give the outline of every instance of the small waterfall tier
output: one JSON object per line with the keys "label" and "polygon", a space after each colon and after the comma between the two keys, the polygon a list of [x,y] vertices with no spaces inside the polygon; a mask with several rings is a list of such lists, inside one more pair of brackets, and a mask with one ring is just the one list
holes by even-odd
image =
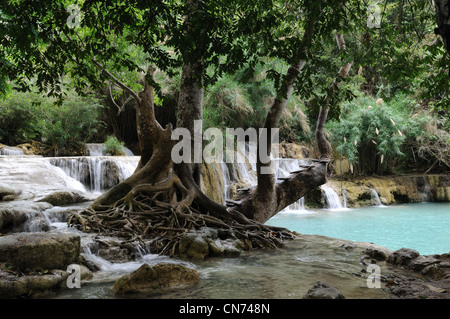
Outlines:
{"label": "small waterfall tier", "polygon": [[342,204],[338,195],[330,186],[326,185],[321,185],[320,187],[323,191],[324,192],[326,201],[329,209],[341,209],[343,208]]}
{"label": "small waterfall tier", "polygon": [[4,147],[0,148],[0,155],[11,156],[24,155],[24,151],[19,148],[15,147],[3,146]]}
{"label": "small waterfall tier", "polygon": [[91,156],[87,157],[65,157],[51,158],[50,163],[62,169],[67,175],[80,182],[88,189],[92,192],[96,193],[100,193],[112,187],[132,175],[138,165],[139,157],[131,156],[123,157],[101,156]]}

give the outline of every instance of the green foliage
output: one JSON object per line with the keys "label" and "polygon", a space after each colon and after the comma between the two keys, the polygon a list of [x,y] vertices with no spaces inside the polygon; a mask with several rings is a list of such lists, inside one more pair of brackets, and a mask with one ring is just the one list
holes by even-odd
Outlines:
{"label": "green foliage", "polygon": [[104,151],[105,155],[116,156],[124,156],[125,154],[123,150],[124,143],[120,141],[114,136],[108,136],[106,141],[104,145]]}
{"label": "green foliage", "polygon": [[[275,85],[273,80],[269,79],[267,74],[269,70],[287,68],[285,63],[278,59],[274,59],[266,58],[263,63],[260,63],[253,68],[249,68],[248,65],[239,70],[232,75],[226,75],[222,77],[206,91],[203,117],[204,121],[204,128],[212,127],[225,128],[254,128],[263,127],[269,109],[276,95]],[[280,121],[280,139],[289,142],[311,142],[311,131],[307,117],[304,112],[304,108],[302,100],[294,94],[289,101]]]}
{"label": "green foliage", "polygon": [[[376,100],[368,96],[364,96],[349,102],[343,103],[340,120],[336,121],[330,122],[328,126],[331,132],[331,139],[339,153],[348,158],[349,162],[352,163],[357,172],[367,174],[382,174],[388,172],[392,172],[392,168],[394,164],[403,154],[401,149],[409,130],[409,124],[410,110],[414,105],[412,101],[401,97],[389,102],[383,102],[381,98]],[[422,134],[422,132],[416,132],[413,134]]]}
{"label": "green foliage", "polygon": [[37,94],[29,93],[12,92],[6,99],[0,101],[0,141],[5,144],[10,145],[15,145],[27,142],[35,138],[39,133],[38,122],[35,117],[38,109],[37,104],[44,101]]}
{"label": "green foliage", "polygon": [[96,98],[90,97],[80,97],[74,94],[69,94],[66,100],[60,105],[57,104],[55,99],[44,98],[41,94],[30,92],[21,92],[13,91],[4,101],[0,101],[0,141],[9,145],[15,145],[21,143],[29,142],[34,139],[37,139],[48,145],[53,146],[56,150],[55,154],[64,154],[66,149],[77,147],[81,144],[92,140],[98,129],[104,124],[99,120],[101,106]]}

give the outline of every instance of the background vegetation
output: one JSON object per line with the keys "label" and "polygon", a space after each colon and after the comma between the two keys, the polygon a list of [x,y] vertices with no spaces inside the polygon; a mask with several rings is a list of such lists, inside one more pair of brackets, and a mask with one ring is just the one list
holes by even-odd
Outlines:
{"label": "background vegetation", "polygon": [[[318,110],[326,101],[330,85],[336,78],[336,72],[344,63],[353,62],[350,72],[342,84],[329,113],[328,133],[337,157],[346,157],[352,165],[355,174],[386,174],[408,172],[414,170],[442,172],[449,170],[449,153],[450,57],[445,51],[441,38],[433,33],[437,23],[431,1],[418,0],[414,1],[378,1],[382,16],[381,28],[369,28],[361,22],[361,15],[367,15],[366,6],[350,1],[343,11],[323,12],[330,20],[342,21],[334,25],[345,35],[346,51],[339,51],[330,31],[319,24],[316,33],[331,34],[309,44],[306,64],[300,75],[295,92],[288,104],[280,123],[280,136],[282,140],[313,147],[314,133]],[[72,65],[63,54],[59,56],[64,64],[56,62],[53,74],[31,66],[34,55],[26,56],[29,40],[21,37],[21,30],[2,22],[0,48],[2,52],[10,51],[14,38],[18,53],[0,58],[0,65],[6,72],[0,76],[0,91],[4,93],[4,99],[0,101],[0,143],[14,145],[34,140],[47,145],[48,155],[61,155],[77,153],[85,142],[105,142],[110,135],[117,138],[111,144],[124,143],[136,154],[137,143],[134,104],[120,87],[96,85],[102,75],[89,58],[90,66]],[[204,127],[261,127],[280,82],[280,76],[286,72],[290,57],[298,46],[298,18],[302,15],[295,11],[295,3],[275,2],[266,3],[270,10],[260,16],[265,19],[256,25],[243,25],[234,14],[224,13],[224,20],[214,23],[228,23],[236,28],[230,31],[230,36],[210,59],[216,68],[207,69],[203,119]],[[138,86],[139,73],[135,69],[146,70],[149,64],[157,62],[163,67],[155,71],[155,112],[160,124],[175,123],[180,82],[180,62],[169,49],[171,44],[165,42],[164,30],[142,30],[155,33],[155,40],[162,45],[150,52],[151,45],[128,45],[126,39],[132,36],[133,27],[142,27],[144,15],[133,16],[137,21],[130,20],[129,11],[120,9],[127,4],[117,1],[117,26],[106,23],[112,17],[103,17],[105,21],[79,32],[80,40],[96,35],[99,40],[91,49],[108,60],[109,55],[116,57],[105,68],[115,71],[135,90]],[[70,92],[64,102],[58,99],[59,92],[51,89],[54,77],[64,73],[86,75],[66,79],[65,91]],[[67,54],[81,59],[91,53],[78,50],[74,30],[65,30],[71,37],[67,43],[60,39],[67,48]],[[7,78],[19,74],[11,61],[23,61],[20,67],[29,63],[30,74],[20,75],[19,86],[13,87]],[[285,21],[271,34],[261,33],[262,26],[273,21]],[[23,91],[29,86],[26,77],[35,79],[40,89],[48,94]],[[0,20],[5,22],[7,13],[14,17],[13,6],[0,7]],[[57,41],[51,36],[55,29],[49,29],[47,33],[39,34],[46,40]],[[114,44],[109,50],[102,50],[102,38]],[[36,45],[41,55],[45,48],[52,54],[53,46]],[[266,54],[256,59],[243,48]],[[262,39],[252,39],[250,31],[260,32]],[[35,30],[33,39],[37,44],[41,40]],[[193,43],[203,45],[199,36]],[[249,5],[246,10],[260,10]],[[59,2],[50,3],[56,7],[62,6]],[[231,61],[239,61],[238,65],[229,65]],[[104,4],[99,3],[99,15]],[[239,45],[245,39],[250,43]],[[179,3],[173,2],[174,11]],[[347,19],[338,16],[347,15]]]}

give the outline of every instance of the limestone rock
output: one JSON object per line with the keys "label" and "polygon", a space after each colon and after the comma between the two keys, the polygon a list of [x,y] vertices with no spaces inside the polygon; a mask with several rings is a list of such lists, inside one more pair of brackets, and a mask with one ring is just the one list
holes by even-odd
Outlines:
{"label": "limestone rock", "polygon": [[394,251],[391,256],[387,259],[387,262],[397,265],[402,266],[408,266],[412,259],[416,258],[421,254],[415,250],[406,248],[401,248],[401,249]]}
{"label": "limestone rock", "polygon": [[304,299],[345,299],[344,295],[335,287],[330,284],[326,282],[321,281],[317,281],[312,288],[308,290],[308,291],[303,298]]}
{"label": "limestone rock", "polygon": [[139,293],[152,291],[156,291],[161,288],[166,288],[197,283],[199,279],[199,273],[194,269],[179,264],[167,263],[161,263],[150,267],[148,264],[144,264],[136,270],[118,279],[114,284],[113,289],[116,294]]}
{"label": "limestone rock", "polygon": [[392,251],[387,248],[373,244],[369,244],[369,247],[364,250],[363,253],[376,260],[382,261],[386,260],[392,255]]}
{"label": "limestone rock", "polygon": [[0,237],[0,261],[12,266],[14,269],[22,271],[30,270],[66,269],[68,265],[79,263],[80,257],[80,237],[76,235],[63,233],[18,233]]}
{"label": "limestone rock", "polygon": [[[43,211],[52,207],[52,205],[48,203],[36,203],[30,202],[14,201],[16,202],[7,203],[0,205],[0,232],[6,233],[9,232],[19,232],[26,231],[25,227],[28,227],[34,218],[41,219],[43,218]],[[44,230],[49,227],[42,227],[43,231]]]}
{"label": "limestone rock", "polygon": [[61,206],[84,202],[91,200],[83,195],[81,192],[73,191],[58,191],[49,194],[38,200],[40,202],[46,202],[51,204],[55,206]]}
{"label": "limestone rock", "polygon": [[217,230],[205,227],[204,227],[196,231],[191,231],[182,235],[179,247],[180,256],[185,258],[188,257],[198,259],[204,259],[208,256],[215,256],[234,257],[240,255],[242,249],[248,248],[245,243],[235,237],[233,233],[227,234],[221,233],[221,238],[219,238],[219,234]]}

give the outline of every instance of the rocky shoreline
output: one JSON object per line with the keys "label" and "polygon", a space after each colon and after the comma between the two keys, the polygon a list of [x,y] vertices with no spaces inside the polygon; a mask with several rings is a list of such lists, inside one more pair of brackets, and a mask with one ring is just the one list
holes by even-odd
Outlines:
{"label": "rocky shoreline", "polygon": [[[99,269],[82,257],[79,236],[60,232],[47,232],[43,233],[18,233],[0,237],[0,298],[45,298],[63,289],[67,289],[68,279],[71,273],[67,267],[74,264],[79,265],[81,281],[89,281]],[[386,292],[387,298],[396,299],[450,299],[450,253],[439,255],[421,255],[415,250],[404,248],[394,251],[369,243],[361,243],[335,239],[322,236],[296,234],[298,243],[304,242],[308,245],[323,245],[324,242],[339,252],[359,256],[358,266],[354,262],[351,267],[359,267],[360,271],[353,272],[354,280],[364,282],[375,275],[367,271],[369,265],[375,265],[382,270],[376,279],[380,281],[380,288]],[[135,297],[147,296],[150,290],[152,295],[157,295],[173,287],[177,289],[195,284],[200,280],[196,270],[176,263],[160,264],[151,267],[144,263],[139,269],[118,279],[111,286],[117,296],[131,294]],[[112,240],[108,241],[104,238],[98,238],[99,249],[103,250],[100,255],[113,262],[125,262],[136,258],[131,249],[125,249],[122,242]],[[304,298],[309,299],[324,299],[347,298],[340,290],[340,281],[329,283],[324,280],[313,285]],[[183,258],[194,263],[205,258],[204,247],[198,246],[197,252]],[[199,235],[207,242],[217,241],[213,231],[203,230]],[[218,258],[238,257],[243,250],[234,246],[234,254],[222,255]],[[359,298],[366,299],[363,293]],[[291,246],[288,240],[287,247]]]}
{"label": "rocky shoreline", "polygon": [[[82,205],[88,205],[94,195],[85,192],[82,185],[67,180],[67,176],[44,159],[35,160],[28,156],[20,159],[23,165],[16,164],[18,159],[10,158],[0,163],[2,182],[0,186],[0,298],[40,298],[67,288],[68,279],[72,273],[68,270],[70,265],[79,265],[80,280],[89,281],[100,269],[84,257],[82,252],[87,240],[98,256],[112,263],[123,263],[136,260],[140,252],[135,243],[124,243],[119,239],[58,230],[51,226],[49,219],[52,215],[63,224],[69,216]],[[368,265],[378,265],[383,270],[379,278],[386,298],[450,298],[450,254],[422,256],[417,252],[405,248],[394,252],[369,243],[357,243],[318,236],[299,234],[293,242],[310,247],[309,253],[321,258],[320,246],[324,244],[330,246],[330,259],[342,260],[343,265],[334,266],[337,273],[347,266],[360,270],[353,273],[351,277],[363,283],[371,274],[367,272]],[[440,201],[450,201],[450,177],[446,175],[371,177],[362,179],[340,180],[335,176],[328,184],[342,197],[345,191],[347,207],[372,206],[371,198],[372,190],[376,191],[382,203],[388,205],[401,202]],[[180,259],[185,260],[201,261],[211,258],[239,258],[243,253],[256,254],[248,244],[236,239],[232,233],[223,234],[209,228],[186,233],[180,241]],[[143,288],[156,287],[152,293],[159,294],[161,288],[166,289],[183,283],[190,270],[182,270],[177,266],[161,267],[168,271],[164,274],[144,266],[144,275],[128,276],[144,279]],[[301,297],[310,298],[366,298],[364,293],[356,294],[341,293],[340,283],[323,280],[316,284],[309,282],[307,288],[313,289]],[[323,205],[323,194],[318,190],[305,200],[306,205]],[[170,279],[171,267],[179,274],[180,281]],[[215,190],[218,201],[225,190],[219,185]],[[341,252],[349,253],[354,259],[350,265]],[[193,285],[196,277],[190,274],[188,282]],[[136,283],[126,283],[127,287],[137,287]],[[215,177],[209,180],[220,180],[217,170]],[[321,271],[312,267],[307,270],[313,272]],[[117,289],[117,294],[128,289]],[[147,251],[154,253],[158,250],[153,251],[148,247]],[[287,240],[287,247],[292,244]]]}

